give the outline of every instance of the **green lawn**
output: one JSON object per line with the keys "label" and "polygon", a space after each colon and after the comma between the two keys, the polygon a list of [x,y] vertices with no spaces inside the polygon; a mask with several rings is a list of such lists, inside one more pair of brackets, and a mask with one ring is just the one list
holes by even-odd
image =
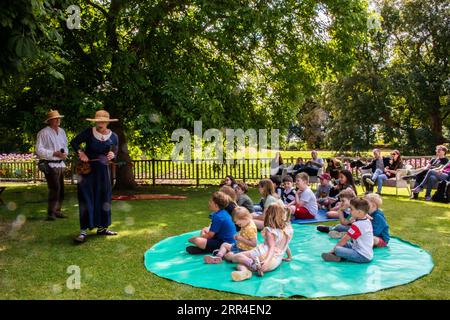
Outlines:
{"label": "green lawn", "polygon": [[[2,197],[6,205],[0,207],[0,299],[246,299],[252,297],[191,287],[160,278],[147,271],[143,264],[143,254],[151,246],[164,238],[200,228],[208,224],[207,199],[214,188],[174,187],[154,187],[141,188],[138,192],[169,193],[189,196],[188,201],[170,200],[125,202],[119,201],[113,203],[113,222],[112,229],[119,232],[118,237],[89,237],[86,244],[75,246],[72,241],[78,230],[78,212],[75,188],[70,185],[66,193],[65,212],[70,218],[53,222],[45,222],[46,186],[11,186],[3,193]],[[410,284],[370,294],[343,297],[339,299],[450,299],[450,267],[448,260],[450,245],[450,209],[449,205],[407,200],[406,196],[384,196],[384,210],[391,226],[391,234],[420,245],[431,253],[436,266],[431,274]],[[71,264],[81,267],[81,290],[70,290],[66,287],[67,269]],[[257,200],[256,189],[251,189],[251,196]],[[393,189],[386,188],[386,192],[393,193]]]}

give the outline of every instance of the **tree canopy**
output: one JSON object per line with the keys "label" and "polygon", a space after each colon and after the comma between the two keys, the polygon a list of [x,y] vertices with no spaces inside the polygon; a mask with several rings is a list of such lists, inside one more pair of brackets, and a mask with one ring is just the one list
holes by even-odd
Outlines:
{"label": "tree canopy", "polygon": [[[182,127],[191,130],[195,120],[202,120],[204,128],[287,128],[306,97],[316,94],[320,82],[350,70],[359,44],[364,38],[366,28],[367,2],[358,0],[342,1],[249,0],[245,1],[167,0],[144,1],[124,0],[86,0],[80,2],[81,16],[80,29],[69,29],[66,25],[68,1],[45,1],[33,0],[23,13],[15,1],[7,1],[4,5],[13,15],[17,12],[30,16],[29,31],[24,41],[8,43],[9,49],[1,54],[4,83],[1,91],[2,115],[9,117],[6,128],[24,131],[23,148],[30,147],[36,132],[42,125],[40,120],[49,108],[56,108],[66,115],[64,126],[74,133],[86,124],[81,120],[102,106],[121,121],[115,128],[122,144],[120,156],[126,163],[129,159],[126,144],[128,140],[144,149],[154,151],[166,144],[172,130]],[[5,37],[14,37],[17,26],[1,29]],[[10,68],[11,61],[18,61],[24,68]],[[21,46],[28,54],[21,55]]]}

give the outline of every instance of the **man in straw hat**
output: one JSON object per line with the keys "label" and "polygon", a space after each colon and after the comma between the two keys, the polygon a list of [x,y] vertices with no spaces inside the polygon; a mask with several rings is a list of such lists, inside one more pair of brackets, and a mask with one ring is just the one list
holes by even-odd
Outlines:
{"label": "man in straw hat", "polygon": [[64,161],[67,157],[68,151],[68,143],[66,134],[64,130],[60,128],[61,120],[64,116],[59,114],[58,110],[50,110],[47,115],[45,122],[48,125],[37,134],[36,153],[40,160],[40,169],[43,169],[46,179],[49,191],[48,196],[48,212],[47,220],[52,221],[58,218],[65,218],[66,216],[61,213],[61,209],[64,196],[64,171],[66,166]]}

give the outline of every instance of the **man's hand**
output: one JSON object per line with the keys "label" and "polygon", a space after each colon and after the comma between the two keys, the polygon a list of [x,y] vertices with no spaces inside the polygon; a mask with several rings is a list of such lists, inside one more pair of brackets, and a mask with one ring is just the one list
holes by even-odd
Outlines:
{"label": "man's hand", "polygon": [[53,151],[53,156],[56,157],[61,158],[59,159],[65,160],[67,158],[67,154],[65,153],[63,153],[59,151],[55,151],[54,153]]}

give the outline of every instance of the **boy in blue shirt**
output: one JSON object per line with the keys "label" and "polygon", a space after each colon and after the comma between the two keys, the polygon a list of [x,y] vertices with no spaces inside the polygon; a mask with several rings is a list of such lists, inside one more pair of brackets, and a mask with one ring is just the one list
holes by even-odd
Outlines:
{"label": "boy in blue shirt", "polygon": [[209,209],[214,213],[210,215],[212,221],[210,226],[202,229],[200,236],[192,237],[188,241],[195,245],[193,246],[187,246],[186,251],[191,254],[211,253],[215,250],[219,249],[223,242],[233,244],[237,241],[234,238],[236,232],[236,228],[230,214],[225,209],[228,205],[230,201],[230,197],[224,193],[219,191],[214,193],[208,203]]}
{"label": "boy in blue shirt", "polygon": [[369,204],[369,215],[371,219],[373,229],[374,239],[374,246],[379,248],[387,246],[390,239],[389,232],[389,227],[383,212],[379,209],[382,205],[382,201],[381,197],[377,194],[370,193],[372,194],[367,194],[364,198]]}

